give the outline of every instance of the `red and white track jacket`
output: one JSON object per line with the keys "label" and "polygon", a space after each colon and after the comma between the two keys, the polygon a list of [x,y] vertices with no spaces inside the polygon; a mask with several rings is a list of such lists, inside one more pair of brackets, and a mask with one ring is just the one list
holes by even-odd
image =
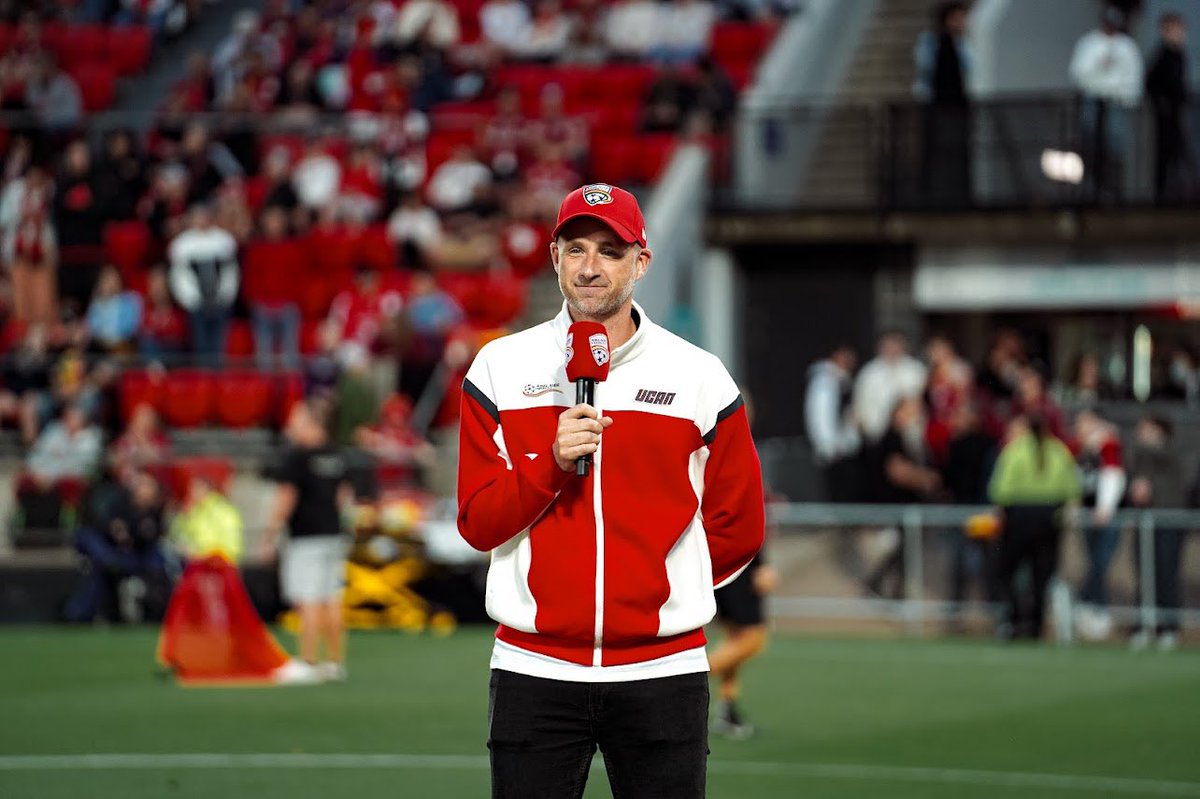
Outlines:
{"label": "red and white track jacket", "polygon": [[564,351],[570,319],[565,306],[554,320],[490,343],[482,349],[464,379],[458,484],[459,531],[475,549],[492,552],[485,599],[489,615],[499,622],[497,639],[513,648],[573,664],[602,667],[640,664],[704,646],[703,626],[715,616],[714,589],[734,579],[757,553],[764,536],[764,506],[760,467],[737,386],[717,358],[656,325],[635,304],[636,334],[612,353],[608,381],[596,385],[596,406],[615,421],[603,434],[591,476],[580,478],[559,468],[551,452],[560,413],[574,404],[574,387],[566,380]]}

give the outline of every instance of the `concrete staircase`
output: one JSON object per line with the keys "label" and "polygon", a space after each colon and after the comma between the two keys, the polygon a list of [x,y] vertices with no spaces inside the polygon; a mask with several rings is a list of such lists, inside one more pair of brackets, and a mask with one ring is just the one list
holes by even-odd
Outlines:
{"label": "concrete staircase", "polygon": [[835,99],[836,106],[804,120],[803,124],[821,126],[814,164],[808,169],[804,199],[828,207],[842,203],[859,204],[872,198],[875,188],[873,158],[880,144],[874,137],[879,128],[874,115],[885,112],[881,104],[910,97],[914,71],[912,53],[918,34],[931,24],[930,0],[878,0],[878,7]]}

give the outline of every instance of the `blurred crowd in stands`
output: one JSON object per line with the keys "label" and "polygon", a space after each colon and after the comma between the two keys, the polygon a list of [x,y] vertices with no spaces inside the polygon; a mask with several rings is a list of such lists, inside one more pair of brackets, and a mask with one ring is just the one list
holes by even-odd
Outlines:
{"label": "blurred crowd in stands", "polygon": [[[1111,627],[1103,608],[1108,604],[1107,575],[1121,532],[1113,518],[1119,507],[1200,507],[1200,485],[1185,485],[1186,457],[1173,440],[1171,420],[1147,414],[1127,442],[1099,405],[1109,395],[1097,357],[1081,354],[1069,381],[1049,387],[1046,367],[1028,355],[1020,334],[1004,328],[996,333],[983,363],[972,367],[945,336],[932,336],[925,344],[923,360],[911,355],[906,336],[893,331],[880,337],[876,356],[858,368],[855,350],[842,345],[811,367],[805,405],[807,434],[824,476],[826,498],[834,502],[939,503],[1044,509],[1033,525],[1046,532],[1021,540],[1021,514],[1009,511],[1009,525],[998,545],[957,536],[951,599],[963,601],[973,572],[991,599],[1003,598],[1023,558],[1034,557],[1036,611],[1011,623],[1009,633],[1037,637],[1041,631],[1041,598],[1057,564],[1059,535],[1065,524],[1052,513],[1071,501],[1079,501],[1090,569],[1080,591],[1086,628],[1103,638]],[[1158,530],[1156,553],[1162,608],[1179,608],[1178,571],[1182,530]],[[904,590],[904,550],[899,543],[866,580],[870,593],[900,597]],[[1168,394],[1194,401],[1198,373],[1194,357],[1181,348],[1172,363]],[[1055,442],[1070,466],[1056,465],[1041,442]],[[1037,457],[1025,458],[1022,454],[1036,440]],[[1172,636],[1178,627],[1171,623],[1163,632]]]}
{"label": "blurred crowd in stands", "polygon": [[519,318],[529,277],[548,267],[548,236],[560,198],[586,180],[652,184],[680,134],[711,141],[728,125],[737,97],[780,19],[795,4],[778,0],[567,2],[405,0],[358,2],[268,0],[259,12],[242,12],[212,53],[195,52],[145,132],[87,118],[86,92],[63,66],[83,31],[103,31],[96,53],[112,47],[112,33],[128,22],[162,28],[145,15],[198,12],[191,4],[86,2],[0,8],[0,34],[15,44],[0,57],[5,109],[35,113],[4,117],[0,182],[0,353],[0,421],[17,429],[27,464],[17,487],[20,528],[70,528],[93,511],[97,487],[137,493],[139,475],[154,474],[165,498],[184,499],[188,472],[176,480],[162,427],[280,427],[296,397],[317,395],[330,401],[336,442],[366,450],[403,480],[416,481],[432,456],[426,432],[455,419],[461,374],[476,348]]}

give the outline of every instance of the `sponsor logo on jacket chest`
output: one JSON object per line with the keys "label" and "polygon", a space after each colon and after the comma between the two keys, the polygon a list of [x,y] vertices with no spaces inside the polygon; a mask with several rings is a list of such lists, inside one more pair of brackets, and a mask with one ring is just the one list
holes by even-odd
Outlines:
{"label": "sponsor logo on jacket chest", "polygon": [[523,386],[522,393],[528,397],[536,397],[551,393],[562,393],[562,389],[558,383],[530,383]]}
{"label": "sponsor logo on jacket chest", "polygon": [[676,392],[669,392],[644,389],[639,389],[634,397],[636,401],[654,405],[668,405],[672,404],[676,396]]}

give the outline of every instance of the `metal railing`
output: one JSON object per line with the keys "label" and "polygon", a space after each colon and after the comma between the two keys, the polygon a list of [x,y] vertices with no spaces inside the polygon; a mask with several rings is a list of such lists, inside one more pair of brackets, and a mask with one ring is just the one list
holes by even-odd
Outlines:
{"label": "metal railing", "polygon": [[[865,528],[893,528],[900,531],[904,560],[902,597],[894,600],[873,598],[780,596],[770,598],[771,615],[777,618],[819,618],[900,621],[909,635],[921,635],[930,622],[960,619],[973,606],[997,617],[1004,610],[1001,606],[931,598],[927,597],[927,532],[950,529],[961,536],[968,520],[977,515],[996,511],[992,506],[974,506],[805,503],[774,503],[768,507],[768,517],[784,536],[792,537],[817,530],[836,530],[839,535]],[[1137,605],[1108,607],[1113,620],[1151,630],[1163,622],[1177,622],[1182,629],[1200,627],[1200,610],[1182,607],[1178,610],[1158,607],[1156,602],[1155,529],[1200,530],[1200,511],[1187,509],[1119,510],[1113,520],[1120,530],[1132,529],[1136,536],[1137,568]],[[1070,590],[1059,579],[1054,602],[1047,602],[1059,641],[1070,642],[1073,605]],[[1078,533],[1083,513],[1075,508],[1065,518],[1068,533]]]}
{"label": "metal railing", "polygon": [[1106,104],[1103,108],[1074,95],[998,96],[960,108],[937,107],[914,102],[759,104],[743,109],[737,122],[738,149],[771,162],[768,181],[744,180],[749,163],[736,164],[732,185],[724,189],[723,200],[733,207],[751,209],[894,211],[1146,206],[1155,204],[1200,205],[1195,141],[1200,140],[1200,102],[1192,101],[1183,108],[1184,153],[1171,167],[1164,193],[1156,189],[1156,128],[1154,115],[1148,106],[1128,109]]}

